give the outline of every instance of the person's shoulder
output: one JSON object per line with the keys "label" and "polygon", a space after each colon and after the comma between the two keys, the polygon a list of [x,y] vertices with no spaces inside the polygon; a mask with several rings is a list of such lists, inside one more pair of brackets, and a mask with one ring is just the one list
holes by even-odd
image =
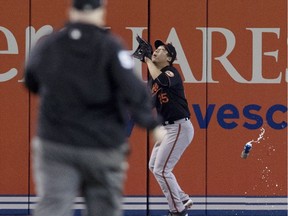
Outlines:
{"label": "person's shoulder", "polygon": [[164,72],[168,71],[172,72],[179,73],[177,69],[178,68],[176,68],[172,65],[168,65],[170,66],[167,66],[161,69],[163,73]]}
{"label": "person's shoulder", "polygon": [[172,65],[171,65],[168,70],[171,71],[176,74],[179,74],[179,72],[177,68]]}
{"label": "person's shoulder", "polygon": [[55,36],[53,32],[52,33],[45,35],[41,37],[36,41],[34,45],[32,45],[32,50],[35,52],[41,52],[39,51],[44,50],[50,47],[50,45],[53,43]]}
{"label": "person's shoulder", "polygon": [[123,38],[116,34],[111,32],[112,31],[107,31],[107,40],[110,44],[111,45],[118,49],[126,49],[126,45],[123,39]]}
{"label": "person's shoulder", "polygon": [[117,58],[114,59],[118,59],[118,61],[122,67],[122,69],[128,70],[132,70],[134,66],[134,63],[132,58],[129,52],[126,48],[125,44],[122,38],[119,36],[110,32],[108,37],[107,38],[109,45],[109,55],[113,55],[112,56]]}
{"label": "person's shoulder", "polygon": [[63,37],[63,34],[66,34],[67,29],[65,26],[58,29],[55,29],[50,33],[43,36],[38,40],[37,44],[44,46],[49,46],[61,37]]}
{"label": "person's shoulder", "polygon": [[163,71],[168,77],[172,78],[174,77],[178,77],[179,75],[179,71],[172,65],[165,67]]}

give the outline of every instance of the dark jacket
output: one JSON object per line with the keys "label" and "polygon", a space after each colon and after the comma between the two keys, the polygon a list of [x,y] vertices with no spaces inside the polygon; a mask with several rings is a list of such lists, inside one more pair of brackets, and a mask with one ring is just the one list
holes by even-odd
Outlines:
{"label": "dark jacket", "polygon": [[137,78],[133,70],[133,63],[119,39],[110,32],[92,25],[77,23],[68,23],[65,28],[53,34],[38,44],[32,52],[25,69],[25,84],[28,89],[40,95],[40,108],[38,122],[37,137],[69,145],[102,148],[113,148],[125,142],[126,114],[130,113],[136,124],[149,129],[155,128],[158,122],[154,117],[151,110],[151,99],[143,82]]}

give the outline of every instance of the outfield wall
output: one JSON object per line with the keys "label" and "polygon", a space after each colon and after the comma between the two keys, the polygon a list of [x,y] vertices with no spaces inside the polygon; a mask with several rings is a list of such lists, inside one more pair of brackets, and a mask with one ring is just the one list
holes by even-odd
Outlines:
{"label": "outfield wall", "polygon": [[[122,0],[109,0],[107,22],[112,31],[120,35],[131,52],[137,48],[137,42],[135,38],[137,34],[153,43],[157,39],[172,42],[179,54],[174,64],[181,72],[191,113],[191,120],[195,128],[195,138],[174,170],[180,184],[194,199],[195,203],[192,213],[200,215],[287,215],[287,84],[288,80],[287,53],[287,0]],[[34,133],[36,125],[37,99],[23,88],[23,64],[29,53],[30,48],[41,37],[59,28],[66,22],[66,7],[70,5],[70,0],[1,0],[0,13],[0,171],[0,215],[29,214],[37,199],[34,188],[30,163],[31,156],[29,142]],[[122,205],[128,215],[156,215],[167,210],[167,205],[158,185],[147,169],[148,158],[153,145],[145,131],[135,127],[130,138],[132,153],[129,159],[130,166],[125,187],[125,198]],[[256,140],[262,132],[263,136],[259,142],[254,142],[251,153],[246,160],[239,158],[245,142]],[[146,81],[148,67],[135,60],[136,73]],[[79,197],[75,209],[83,209],[83,201]]]}

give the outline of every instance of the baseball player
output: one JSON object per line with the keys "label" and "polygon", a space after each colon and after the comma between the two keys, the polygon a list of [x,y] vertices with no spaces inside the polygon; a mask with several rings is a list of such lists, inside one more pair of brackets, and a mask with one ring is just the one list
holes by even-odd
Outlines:
{"label": "baseball player", "polygon": [[179,73],[176,68],[172,65],[177,56],[175,48],[171,43],[165,43],[159,40],[155,40],[155,46],[156,50],[154,51],[151,59],[146,57],[145,58],[152,80],[152,94],[155,100],[155,104],[157,112],[163,119],[163,125],[166,130],[166,135],[161,142],[156,142],[152,151],[149,163],[149,168],[154,175],[168,201],[169,209],[169,216],[188,216],[187,209],[191,207],[193,203],[189,197],[181,188],[177,182],[176,178],[172,172],[184,151],[190,144],[194,135],[194,129],[190,119],[190,113],[184,91],[183,83]]}

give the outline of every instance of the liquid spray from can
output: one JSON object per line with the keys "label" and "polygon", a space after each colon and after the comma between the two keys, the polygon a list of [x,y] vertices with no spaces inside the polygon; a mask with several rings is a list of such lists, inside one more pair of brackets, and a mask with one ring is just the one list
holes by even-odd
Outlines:
{"label": "liquid spray from can", "polygon": [[241,158],[246,159],[247,158],[249,154],[251,149],[252,149],[252,142],[251,141],[247,143],[246,143],[243,150],[241,154]]}
{"label": "liquid spray from can", "polygon": [[260,129],[260,133],[257,140],[256,141],[252,140],[246,143],[244,147],[244,149],[241,154],[241,158],[245,159],[247,158],[249,154],[251,149],[252,149],[252,145],[253,141],[255,143],[259,143],[262,138],[263,140],[264,132],[265,134],[265,130],[263,127]]}

